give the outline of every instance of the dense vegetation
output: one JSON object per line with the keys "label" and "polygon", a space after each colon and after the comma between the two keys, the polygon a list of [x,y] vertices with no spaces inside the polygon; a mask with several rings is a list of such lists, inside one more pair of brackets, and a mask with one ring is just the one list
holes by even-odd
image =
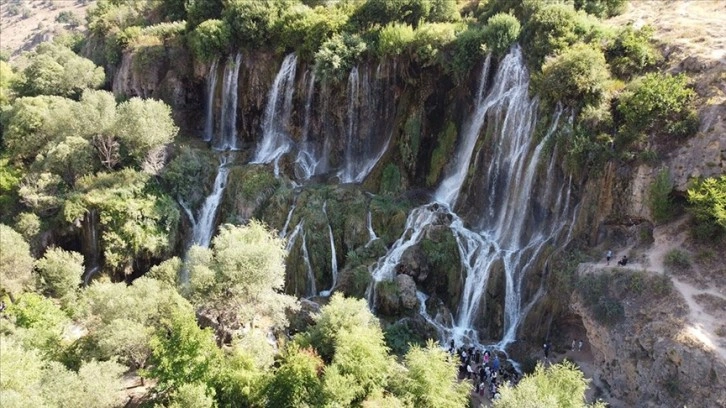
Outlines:
{"label": "dense vegetation", "polygon": [[[501,59],[513,45],[523,48],[543,113],[560,106],[575,118],[557,134],[568,169],[596,175],[608,160],[638,161],[659,141],[682,142],[695,132],[694,92],[685,76],[654,73],[661,59],[649,28],[610,30],[597,19],[619,13],[624,0],[527,1],[381,0],[257,0],[99,0],[88,16],[88,35],[80,44],[44,43],[14,66],[0,60],[0,294],[9,306],[0,320],[0,398],[3,406],[120,406],[123,373],[132,371],[149,380],[151,404],[180,407],[243,406],[351,406],[466,407],[471,383],[457,380],[456,366],[435,343],[409,344],[410,336],[402,327],[385,330],[363,301],[335,295],[300,333],[292,333],[290,320],[304,320],[298,301],[284,293],[284,242],[259,221],[242,226],[223,225],[210,248],[192,247],[182,259],[180,197],[195,205],[204,198],[191,188],[211,167],[200,152],[181,145],[170,107],[159,100],[135,98],[120,100],[111,93],[105,72],[118,65],[124,53],[136,54],[134,69],[143,70],[155,64],[168,47],[187,47],[203,63],[235,51],[264,49],[279,54],[293,51],[313,65],[322,80],[336,83],[361,61],[389,58],[411,66],[411,84],[418,70],[428,70],[462,85],[487,53]],[[516,389],[506,389],[496,406],[582,403],[585,383],[576,368],[560,366],[547,370],[540,368]],[[699,181],[687,195],[701,237],[713,237],[726,231],[726,178]],[[622,308],[600,281],[583,282],[583,295],[602,321],[610,325],[622,318]],[[432,171],[425,181],[434,186],[456,142],[457,125],[448,122],[432,155]],[[83,259],[78,238],[86,217],[99,217],[101,259]],[[664,172],[652,189],[652,209],[658,222],[672,216],[670,180]],[[383,170],[381,195],[397,195],[401,189],[401,174],[395,165]],[[348,283],[361,297],[370,278],[365,268],[355,265],[365,277],[355,276]],[[92,266],[99,266],[102,278],[82,287],[82,278]],[[421,129],[414,115],[405,125],[412,135]],[[399,207],[393,209],[402,224],[406,214]],[[441,258],[434,263],[442,268],[452,260]],[[275,183],[261,176],[258,184]],[[365,255],[350,251],[351,260]]]}

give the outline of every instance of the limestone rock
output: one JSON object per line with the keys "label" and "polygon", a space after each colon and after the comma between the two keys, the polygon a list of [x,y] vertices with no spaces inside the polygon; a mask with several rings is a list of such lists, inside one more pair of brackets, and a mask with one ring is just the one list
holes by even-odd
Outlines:
{"label": "limestone rock", "polygon": [[416,285],[412,277],[407,275],[397,275],[395,279],[398,291],[398,293],[401,305],[404,309],[411,310],[416,310],[418,305],[418,300],[416,296]]}

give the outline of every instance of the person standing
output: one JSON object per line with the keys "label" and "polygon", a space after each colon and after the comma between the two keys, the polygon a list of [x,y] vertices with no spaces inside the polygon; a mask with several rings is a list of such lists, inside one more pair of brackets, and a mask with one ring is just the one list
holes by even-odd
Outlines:
{"label": "person standing", "polygon": [[609,265],[609,263],[612,257],[612,251],[610,250],[608,250],[606,254],[606,259],[608,267]]}
{"label": "person standing", "polygon": [[544,355],[545,359],[548,359],[550,350],[550,346],[548,342],[545,342],[543,346],[544,351]]}

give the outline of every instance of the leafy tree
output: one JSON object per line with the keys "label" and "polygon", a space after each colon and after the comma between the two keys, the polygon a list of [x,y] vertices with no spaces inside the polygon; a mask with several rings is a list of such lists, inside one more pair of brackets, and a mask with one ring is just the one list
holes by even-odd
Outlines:
{"label": "leafy tree", "polygon": [[358,35],[352,35],[344,32],[342,35],[337,34],[322,44],[321,48],[315,55],[315,69],[317,74],[323,78],[330,78],[338,81],[343,79],[344,75],[348,73],[353,67],[367,47],[366,43]]}
{"label": "leafy tree", "polygon": [[384,56],[398,56],[407,51],[414,41],[414,31],[411,26],[404,24],[389,24],[380,31],[378,41],[378,52]]}
{"label": "leafy tree", "polygon": [[78,98],[84,90],[89,88],[94,89],[99,87],[104,83],[105,77],[103,68],[95,66],[93,62],[77,55],[70,49],[50,42],[39,44],[34,54],[29,57],[29,64],[22,72],[22,76],[15,86],[18,94],[24,96],[55,95],[73,98]]}
{"label": "leafy tree", "polygon": [[303,349],[292,342],[286,349],[280,360],[278,367],[271,376],[269,381],[265,388],[265,395],[267,399],[266,407],[287,407],[291,408],[300,407],[310,407],[321,406],[322,388],[321,374],[324,366],[322,359],[311,349]]}
{"label": "leafy tree", "polygon": [[182,260],[177,257],[173,257],[166,260],[160,264],[153,266],[145,276],[167,284],[172,287],[176,287],[178,283],[179,274],[182,268],[183,264]]}
{"label": "leafy tree", "polygon": [[52,359],[58,357],[64,347],[62,335],[66,325],[69,321],[67,315],[51,300],[35,293],[26,293],[21,296],[17,302],[8,307],[7,313],[17,329],[15,335],[26,347],[38,350],[44,357]]}
{"label": "leafy tree", "polygon": [[654,221],[661,223],[669,220],[674,215],[675,207],[672,199],[670,195],[673,188],[673,182],[667,168],[662,168],[657,174],[649,190],[649,202],[651,211]]}
{"label": "leafy tree", "polygon": [[219,405],[232,407],[239,406],[263,406],[262,389],[265,383],[266,373],[255,363],[252,352],[239,347],[235,347],[225,353],[223,364],[219,367],[211,383],[216,393],[216,399]]}
{"label": "leafy tree", "polygon": [[427,23],[419,26],[414,33],[414,38],[415,56],[416,60],[424,66],[429,66],[435,64],[440,64],[445,67],[444,50],[449,46],[455,42],[458,28],[457,25],[449,23]]}
{"label": "leafy tree", "polygon": [[214,391],[202,383],[186,383],[179,386],[171,395],[171,402],[169,405],[170,408],[212,408],[216,407],[215,401],[213,397]]}
{"label": "leafy tree", "polygon": [[431,0],[431,8],[428,17],[428,21],[433,22],[452,22],[460,20],[461,17],[459,13],[456,0]]}
{"label": "leafy tree", "polygon": [[613,74],[622,79],[630,79],[653,67],[661,61],[662,57],[660,53],[651,43],[654,30],[648,26],[643,27],[637,30],[630,25],[628,25],[618,33],[618,34],[606,47],[606,57],[611,67]]}
{"label": "leafy tree", "polygon": [[171,324],[168,330],[156,334],[151,341],[152,355],[154,364],[148,372],[148,375],[158,380],[157,389],[163,392],[177,390],[185,384],[194,383],[206,383],[212,379],[215,369],[219,363],[221,355],[211,331],[200,329],[197,325],[192,315],[175,313],[171,317]]}
{"label": "leafy tree", "polygon": [[62,249],[53,247],[48,250],[36,265],[39,275],[42,281],[41,286],[50,294],[55,297],[60,298],[74,297],[81,282],[81,277],[84,271],[83,264],[83,256],[79,253],[71,251],[66,251]]}
{"label": "leafy tree", "polygon": [[190,34],[189,39],[189,43],[192,50],[196,56],[203,60],[208,61],[224,53],[229,48],[231,36],[230,28],[226,21],[213,19],[207,20],[198,25]]}
{"label": "leafy tree", "polygon": [[477,27],[471,27],[457,36],[453,58],[451,62],[452,70],[456,79],[460,81],[467,77],[472,68],[480,61],[484,54],[482,47],[484,40],[484,30]]}
{"label": "leafy tree", "polygon": [[603,100],[609,75],[607,64],[601,51],[581,43],[566,50],[560,54],[546,61],[543,67],[539,87],[542,97],[553,106],[560,101],[564,105],[580,109],[587,106],[598,106]]}
{"label": "leafy tree", "polygon": [[272,35],[275,22],[279,17],[280,9],[285,5],[271,0],[248,1],[244,0],[227,0],[223,13],[223,18],[228,24],[231,30],[232,37],[235,43],[240,44],[243,48],[252,49],[266,45]]}
{"label": "leafy tree", "polygon": [[620,130],[621,136],[625,138],[623,142],[627,145],[629,140],[639,140],[647,134],[664,135],[679,137],[686,137],[695,132],[697,124],[697,117],[694,105],[695,92],[688,86],[689,80],[685,75],[681,74],[675,76],[659,73],[652,73],[633,81],[619,99],[617,110],[622,116],[623,124]]}
{"label": "leafy tree", "polygon": [[432,341],[429,341],[425,348],[413,345],[405,357],[406,372],[402,387],[411,402],[417,407],[467,407],[471,390],[471,385],[468,381],[458,382],[458,368],[456,362],[450,359],[448,354],[442,348]]}
{"label": "leafy tree", "polygon": [[116,125],[119,139],[137,161],[141,162],[153,148],[172,142],[178,131],[171,116],[171,108],[163,102],[150,99],[133,98],[117,106]]}
{"label": "leafy tree", "polygon": [[348,20],[348,16],[340,7],[318,7],[312,8],[301,6],[295,6],[282,10],[280,18],[276,20],[274,30],[275,34],[274,39],[278,46],[288,49],[295,49],[302,58],[308,59],[314,56],[315,52],[319,50],[322,44],[334,34],[339,33]]}
{"label": "leafy tree", "polygon": [[188,0],[185,4],[185,9],[187,16],[187,23],[190,29],[193,29],[207,20],[218,19],[222,16],[223,4],[223,0]]}
{"label": "leafy tree", "polygon": [[52,146],[43,159],[38,164],[52,173],[60,176],[66,184],[73,185],[78,178],[84,175],[91,174],[96,168],[96,156],[92,145],[88,140],[81,137],[73,136],[69,136],[62,141]]}
{"label": "leafy tree", "polygon": [[602,18],[615,16],[624,12],[627,4],[627,0],[575,0],[574,3],[575,8],[579,10],[582,9],[588,13]]}
{"label": "leafy tree", "polygon": [[522,41],[531,66],[538,67],[544,62],[546,56],[560,52],[579,40],[577,20],[577,14],[571,5],[560,3],[550,3],[546,2],[542,5],[535,8],[531,16],[524,25],[522,32]]}
{"label": "leafy tree", "polygon": [[501,399],[494,401],[493,407],[497,408],[538,407],[553,406],[566,408],[571,407],[604,407],[603,402],[590,405],[585,404],[585,393],[589,380],[585,379],[583,373],[572,363],[566,361],[546,368],[539,363],[533,374],[527,375],[522,379],[516,387],[501,387]]}
{"label": "leafy tree", "polygon": [[695,230],[697,238],[706,239],[723,234],[726,229],[726,176],[723,175],[719,177],[712,177],[701,180],[695,183],[694,187],[688,189],[687,196],[690,206],[690,210],[693,214],[696,222],[697,229]]}
{"label": "leafy tree", "polygon": [[21,235],[8,226],[0,223],[0,266],[0,293],[7,294],[13,299],[24,291],[32,282],[32,273],[34,260],[30,253],[30,248],[28,244]]}
{"label": "leafy tree", "polygon": [[35,256],[40,252],[40,242],[39,235],[41,231],[41,220],[36,214],[28,212],[24,212],[17,215],[14,229],[21,234],[23,237],[29,244],[31,249],[31,253]]}
{"label": "leafy tree", "polygon": [[519,37],[521,27],[518,19],[510,14],[499,13],[493,16],[488,20],[484,30],[483,37],[488,51],[500,56],[505,54],[511,45],[515,43]]}
{"label": "leafy tree", "polygon": [[12,96],[12,86],[15,76],[11,67],[8,63],[4,61],[0,61],[0,107],[7,105],[10,103]]}

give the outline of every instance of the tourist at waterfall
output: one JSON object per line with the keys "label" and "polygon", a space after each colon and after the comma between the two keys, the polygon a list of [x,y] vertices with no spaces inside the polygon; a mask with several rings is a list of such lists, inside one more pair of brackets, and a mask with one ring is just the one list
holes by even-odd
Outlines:
{"label": "tourist at waterfall", "polygon": [[544,355],[545,359],[549,359],[550,345],[548,342],[545,342],[543,346],[544,351]]}
{"label": "tourist at waterfall", "polygon": [[582,351],[583,344],[583,340],[579,340],[578,343],[578,351]]}
{"label": "tourist at waterfall", "polygon": [[610,250],[608,250],[606,254],[606,260],[608,267],[610,262],[610,261],[612,257],[612,251]]}
{"label": "tourist at waterfall", "polygon": [[622,259],[619,262],[618,260],[618,265],[625,266],[627,265],[628,261],[628,259],[626,255],[623,255]]}

